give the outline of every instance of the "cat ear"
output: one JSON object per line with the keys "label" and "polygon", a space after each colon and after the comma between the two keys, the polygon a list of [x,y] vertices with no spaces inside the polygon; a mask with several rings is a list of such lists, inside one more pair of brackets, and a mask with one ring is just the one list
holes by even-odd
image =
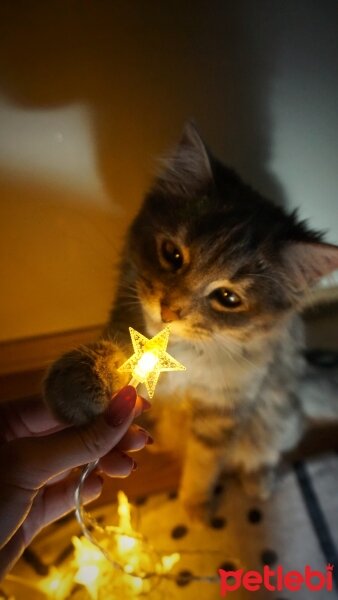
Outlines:
{"label": "cat ear", "polygon": [[298,290],[304,290],[310,286],[315,284],[319,279],[329,274],[338,268],[338,246],[319,242],[314,242],[310,243],[304,242],[293,242],[288,244],[284,251],[284,258],[288,269],[288,273],[291,274],[292,279],[296,285]]}
{"label": "cat ear", "polygon": [[155,180],[153,189],[162,191],[167,194],[185,196],[189,196],[206,192],[213,180],[212,170],[207,150],[194,124],[190,121],[185,124],[180,142],[171,154],[161,160],[163,168]]}

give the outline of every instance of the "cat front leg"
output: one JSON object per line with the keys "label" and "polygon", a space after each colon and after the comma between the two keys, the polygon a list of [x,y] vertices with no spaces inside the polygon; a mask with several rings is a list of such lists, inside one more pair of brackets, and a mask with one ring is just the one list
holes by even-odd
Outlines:
{"label": "cat front leg", "polygon": [[192,433],[189,438],[187,443],[186,454],[180,488],[180,499],[189,516],[192,520],[205,521],[211,516],[213,491],[222,470],[222,459],[224,452],[224,448],[213,444],[211,440],[199,439]]}
{"label": "cat front leg", "polygon": [[201,403],[193,402],[191,410],[191,417],[189,435],[187,442],[186,453],[180,489],[180,497],[188,513],[193,519],[205,520],[211,513],[214,488],[224,467],[226,449],[231,439],[234,424],[232,418],[223,414],[219,407],[207,406]]}
{"label": "cat front leg", "polygon": [[128,382],[128,375],[118,373],[117,369],[125,360],[125,354],[118,345],[109,340],[102,340],[90,345],[79,347],[61,356],[50,368],[44,382],[44,399],[51,410],[60,421],[76,425],[86,424],[104,411],[109,402],[112,395]]}
{"label": "cat front leg", "polygon": [[260,397],[260,402],[251,416],[237,431],[226,457],[227,463],[233,471],[237,471],[245,492],[250,496],[263,500],[268,499],[274,490],[278,477],[278,468],[282,455],[295,447],[301,438],[304,428],[304,420],[297,402],[292,395],[272,394],[270,389]]}
{"label": "cat front leg", "polygon": [[239,473],[240,481],[246,495],[258,500],[268,500],[275,488],[277,483],[277,463],[276,465],[262,466],[258,469],[250,472],[242,471]]}
{"label": "cat front leg", "polygon": [[247,495],[258,500],[265,500],[269,498],[273,491],[277,480],[277,470],[281,455],[281,451],[279,446],[278,431],[274,436],[272,432],[260,426],[262,423],[252,422],[241,430],[237,432],[228,448],[225,460],[225,471],[236,473],[246,494]]}

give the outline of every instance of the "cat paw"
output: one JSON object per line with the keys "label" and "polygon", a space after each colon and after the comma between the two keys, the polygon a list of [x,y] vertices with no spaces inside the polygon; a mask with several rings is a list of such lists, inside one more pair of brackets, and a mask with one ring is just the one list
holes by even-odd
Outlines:
{"label": "cat paw", "polygon": [[277,476],[275,469],[266,469],[252,473],[242,473],[240,477],[242,486],[246,494],[253,499],[264,501],[268,500],[271,496],[275,488]]}
{"label": "cat paw", "polygon": [[159,454],[163,453],[163,449],[161,443],[161,438],[157,434],[156,424],[156,420],[153,415],[151,410],[150,413],[146,412],[141,414],[137,419],[136,423],[144,429],[146,429],[154,439],[154,444],[147,445],[146,449],[148,453],[155,454]]}
{"label": "cat paw", "polygon": [[198,501],[193,498],[181,498],[182,505],[190,521],[196,523],[202,523],[206,524],[210,521],[211,513],[211,505],[209,500],[202,500]]}
{"label": "cat paw", "polygon": [[60,421],[76,425],[80,425],[88,423],[103,412],[115,390],[119,389],[125,382],[121,379],[121,375],[115,370],[113,361],[109,359],[107,343],[103,342],[89,347],[81,347],[64,355],[51,366],[44,382],[44,397],[47,404],[53,413]]}

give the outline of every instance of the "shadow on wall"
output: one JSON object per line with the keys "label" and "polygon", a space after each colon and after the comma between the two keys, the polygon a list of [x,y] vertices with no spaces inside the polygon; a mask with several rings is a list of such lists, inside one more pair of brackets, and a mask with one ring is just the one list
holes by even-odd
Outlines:
{"label": "shadow on wall", "polygon": [[0,171],[0,188],[3,201],[0,202],[0,222],[7,230],[0,237],[0,279],[2,287],[0,341],[44,333],[50,333],[97,325],[105,320],[114,290],[121,240],[111,235],[111,231],[122,229],[122,218],[113,211],[103,210],[95,205],[95,199],[65,187],[37,182],[30,178],[19,178]]}
{"label": "shadow on wall", "polygon": [[[11,255],[1,269],[2,280],[7,282],[5,295],[0,305],[5,324],[0,333],[0,339],[28,336],[102,323],[107,315],[113,291],[112,264],[117,257],[123,230],[138,206],[154,169],[154,158],[177,141],[186,118],[194,117],[206,141],[217,155],[240,172],[244,178],[277,202],[283,201],[282,190],[267,168],[270,159],[272,127],[269,100],[275,69],[270,27],[264,18],[268,0],[257,3],[217,0],[208,3],[198,0],[194,3],[120,0],[93,2],[78,0],[37,0],[27,3],[4,1],[0,5],[0,91],[10,103],[27,110],[58,109],[73,103],[87,107],[91,118],[94,150],[98,173],[111,201],[112,212],[107,214],[100,209],[96,198],[74,198],[74,192],[60,182],[60,186],[29,178],[21,181],[14,173],[0,172],[1,220],[7,227],[2,256]],[[120,213],[116,213],[117,204],[124,208]]]}
{"label": "shadow on wall", "polygon": [[145,3],[120,0],[85,3],[81,0],[39,0],[29,3],[1,2],[0,9],[0,77],[3,93],[19,106],[39,109],[57,107],[80,101],[90,108],[97,154],[97,165],[105,186],[111,197],[134,210],[148,182],[147,175],[153,170],[153,157],[175,142],[185,119],[193,116],[213,151],[235,168],[250,182],[279,203],[284,199],[280,186],[267,170],[271,149],[271,118],[269,112],[269,96],[274,75],[274,58],[264,14],[265,2],[257,3],[217,0],[210,3],[200,0],[193,3],[149,1]]}

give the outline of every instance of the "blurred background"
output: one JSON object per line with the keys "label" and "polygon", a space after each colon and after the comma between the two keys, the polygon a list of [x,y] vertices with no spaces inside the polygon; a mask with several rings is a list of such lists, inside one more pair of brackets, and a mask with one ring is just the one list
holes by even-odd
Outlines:
{"label": "blurred background", "polygon": [[[314,227],[327,230],[327,240],[338,244],[337,166],[338,144],[338,13],[336,0],[285,0],[279,3],[268,0],[196,0],[192,2],[173,1],[85,0],[2,0],[0,7],[0,254],[1,258],[0,339],[6,341],[94,326],[105,322],[111,302],[118,254],[125,228],[136,211],[153,172],[156,157],[175,143],[186,119],[193,117],[210,148],[262,192],[291,208],[298,207],[303,218],[308,218]],[[334,277],[329,283],[331,294],[338,282]]]}
{"label": "blurred background", "polygon": [[[0,401],[39,396],[45,367],[63,351],[96,338],[107,317],[113,296],[119,252],[126,227],[136,212],[156,167],[156,158],[177,142],[185,120],[193,117],[210,149],[262,193],[291,209],[299,207],[301,217],[308,219],[314,228],[327,230],[327,241],[338,244],[338,15],[337,0],[196,0],[189,2],[172,0],[0,0]],[[293,569],[309,564],[324,569],[327,562],[338,565],[337,492],[338,462],[338,427],[333,425],[306,438],[290,460],[274,501],[266,505],[254,504],[235,488],[222,496],[222,486],[214,490],[223,503],[220,515],[198,535],[190,531],[176,497],[181,465],[167,456],[142,453],[139,470],[123,485],[145,523],[151,523],[150,537],[159,548],[218,548],[220,555],[200,556],[197,567],[184,556],[180,574],[199,573],[202,562],[206,571],[237,568],[239,559],[260,569],[262,564],[280,564]],[[307,324],[308,360],[328,368],[337,365],[338,273],[325,282],[318,297],[335,300],[309,317]],[[73,520],[54,525],[26,551],[19,572],[31,583],[68,559]],[[219,598],[219,590],[189,586],[181,593],[188,580],[178,577],[172,598]],[[111,507],[112,491],[120,488],[120,480],[106,481],[99,503]],[[318,460],[306,459],[319,454]]]}

